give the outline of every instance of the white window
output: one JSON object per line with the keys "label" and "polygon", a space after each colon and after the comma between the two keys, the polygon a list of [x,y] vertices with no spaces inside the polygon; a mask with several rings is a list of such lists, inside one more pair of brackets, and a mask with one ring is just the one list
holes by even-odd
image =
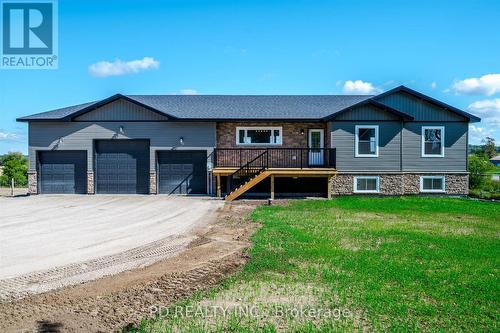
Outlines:
{"label": "white window", "polygon": [[379,193],[379,184],[380,180],[378,176],[358,176],[354,177],[354,192],[357,193]]}
{"label": "white window", "polygon": [[421,176],[420,179],[420,192],[445,192],[445,177],[443,176]]}
{"label": "white window", "polygon": [[282,127],[237,127],[236,132],[236,145],[282,145]]}
{"label": "white window", "polygon": [[378,157],[379,145],[379,127],[376,125],[355,125],[355,157]]}
{"label": "white window", "polygon": [[422,129],[422,157],[444,157],[444,145],[445,131],[443,126],[423,126]]}

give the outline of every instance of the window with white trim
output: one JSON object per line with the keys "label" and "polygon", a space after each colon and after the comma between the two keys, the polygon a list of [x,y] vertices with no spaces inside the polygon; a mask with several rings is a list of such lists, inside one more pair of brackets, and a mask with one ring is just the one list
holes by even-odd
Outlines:
{"label": "window with white trim", "polygon": [[444,144],[445,130],[443,126],[422,126],[422,157],[444,157]]}
{"label": "window with white trim", "polygon": [[237,127],[236,132],[236,145],[282,145],[282,127]]}
{"label": "window with white trim", "polygon": [[358,176],[354,177],[354,192],[357,193],[379,193],[379,188],[380,178],[377,176]]}
{"label": "window with white trim", "polygon": [[445,177],[443,176],[421,176],[420,179],[420,192],[445,192]]}
{"label": "window with white trim", "polygon": [[379,125],[355,125],[355,157],[378,157],[379,145]]}

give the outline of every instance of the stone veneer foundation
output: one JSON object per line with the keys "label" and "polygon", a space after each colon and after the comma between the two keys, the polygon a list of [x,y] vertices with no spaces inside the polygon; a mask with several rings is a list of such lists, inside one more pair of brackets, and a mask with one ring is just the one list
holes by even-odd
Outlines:
{"label": "stone veneer foundation", "polygon": [[157,176],[156,171],[152,170],[151,169],[149,180],[150,178],[149,185],[149,194],[157,194]]}
{"label": "stone veneer foundation", "polygon": [[37,172],[35,171],[28,171],[28,193],[31,195],[38,194],[37,177]]}
{"label": "stone veneer foundation", "polygon": [[344,174],[340,173],[332,178],[332,195],[345,195],[354,194],[354,176],[380,176],[380,191],[377,195],[392,195],[415,194],[420,194],[420,176],[445,176],[445,192],[442,194],[455,195],[468,195],[468,173],[459,174],[415,173],[374,174]]}

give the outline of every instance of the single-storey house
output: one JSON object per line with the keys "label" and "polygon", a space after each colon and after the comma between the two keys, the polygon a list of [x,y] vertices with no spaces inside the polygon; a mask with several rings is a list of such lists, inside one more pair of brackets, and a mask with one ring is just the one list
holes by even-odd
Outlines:
{"label": "single-storey house", "polygon": [[491,158],[490,161],[490,162],[496,166],[500,166],[500,155],[498,155],[496,156]]}
{"label": "single-storey house", "polygon": [[356,95],[309,95],[305,96],[275,95],[115,95],[103,100],[63,108],[18,118],[29,125],[29,193],[34,194],[52,193],[111,194],[208,194],[232,200],[244,195],[322,195],[326,196],[362,193],[389,195],[428,193],[463,195],[468,193],[467,151],[469,122],[479,122],[478,117],[406,87],[401,86],[376,96]]}

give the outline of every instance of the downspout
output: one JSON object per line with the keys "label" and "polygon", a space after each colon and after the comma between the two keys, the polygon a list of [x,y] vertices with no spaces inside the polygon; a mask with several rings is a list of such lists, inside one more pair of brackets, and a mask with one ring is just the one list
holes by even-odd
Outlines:
{"label": "downspout", "polygon": [[403,173],[403,138],[404,124],[404,120],[401,121],[400,136],[400,165],[401,183],[402,189],[401,189],[403,196],[405,193],[405,177]]}
{"label": "downspout", "polygon": [[400,172],[404,171],[403,170],[403,136],[404,124],[404,120],[401,121],[400,138]]}

